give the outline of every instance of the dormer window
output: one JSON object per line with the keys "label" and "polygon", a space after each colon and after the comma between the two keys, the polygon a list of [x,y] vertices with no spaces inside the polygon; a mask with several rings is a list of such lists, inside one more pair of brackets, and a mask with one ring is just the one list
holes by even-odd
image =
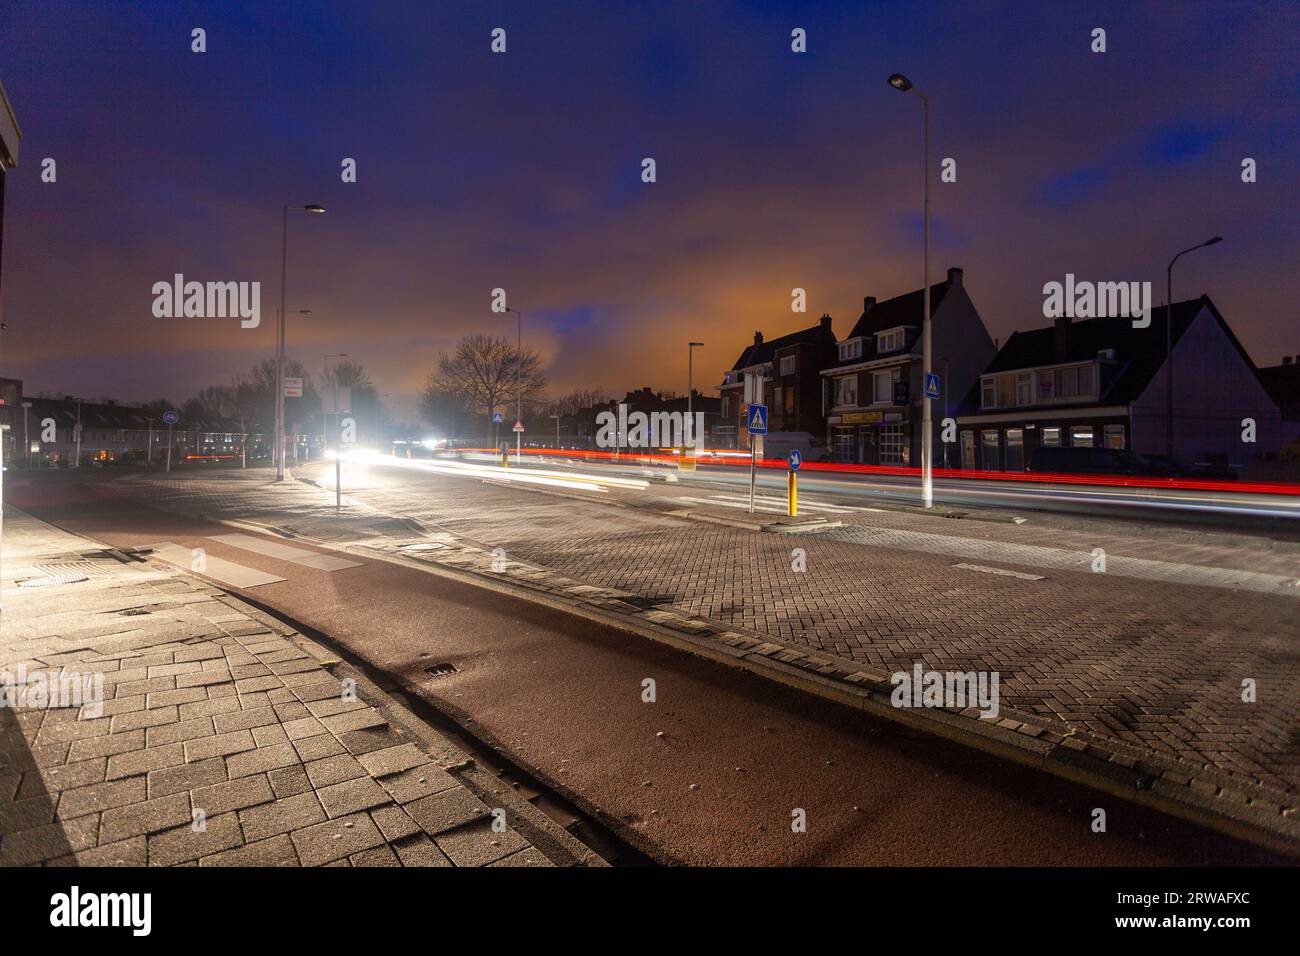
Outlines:
{"label": "dormer window", "polygon": [[839,344],[839,355],[840,361],[847,361],[859,359],[862,355],[862,339],[850,339]]}
{"label": "dormer window", "polygon": [[903,347],[904,343],[904,329],[895,329],[877,334],[877,353],[882,355],[897,351]]}

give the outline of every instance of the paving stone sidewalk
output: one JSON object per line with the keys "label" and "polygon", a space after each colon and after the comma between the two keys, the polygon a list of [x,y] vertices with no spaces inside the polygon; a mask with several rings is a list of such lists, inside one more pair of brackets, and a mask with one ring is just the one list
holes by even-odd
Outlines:
{"label": "paving stone sidewalk", "polygon": [[[183,573],[154,563],[119,560],[94,543],[9,509],[4,520],[3,613],[0,619],[0,679],[9,677],[9,694],[22,671],[29,682],[18,707],[0,707],[0,865],[543,866],[578,862],[547,840],[550,857],[523,835],[539,823],[512,804],[502,833],[493,829],[493,809],[464,781],[465,755],[444,739],[431,757],[427,732],[416,736],[388,718],[394,703],[375,700],[373,685],[351,695],[326,651],[276,621]],[[102,675],[102,698],[82,696],[78,706],[45,706],[32,695],[37,675]],[[19,588],[17,582],[56,575],[84,581]]]}

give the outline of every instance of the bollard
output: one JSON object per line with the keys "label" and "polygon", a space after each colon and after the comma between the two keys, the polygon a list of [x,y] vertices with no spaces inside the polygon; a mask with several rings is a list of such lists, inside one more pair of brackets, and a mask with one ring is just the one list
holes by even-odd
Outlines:
{"label": "bollard", "polygon": [[797,516],[797,473],[792,470],[788,472],[788,515],[791,517]]}
{"label": "bollard", "polygon": [[502,455],[502,468],[508,468],[509,466],[508,462],[509,454],[508,450],[503,450]]}

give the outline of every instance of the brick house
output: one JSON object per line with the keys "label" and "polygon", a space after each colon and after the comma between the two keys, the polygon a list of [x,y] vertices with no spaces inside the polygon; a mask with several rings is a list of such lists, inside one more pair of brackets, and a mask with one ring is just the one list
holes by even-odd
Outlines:
{"label": "brick house", "polygon": [[[1169,310],[1163,306],[1151,310],[1150,326],[1136,329],[1127,316],[1076,321],[1060,316],[1053,326],[1012,334],[964,399],[957,420],[962,469],[1019,471],[1030,468],[1037,447],[1101,447],[1161,456],[1167,455],[1167,396],[1166,325]],[[1174,401],[1174,446],[1171,458],[1184,464],[1237,465],[1279,446],[1281,416],[1250,359],[1208,296],[1175,304],[1173,309]],[[1246,417],[1256,421],[1256,444],[1241,441]]]}
{"label": "brick house", "polygon": [[765,404],[769,407],[769,432],[806,432],[819,437],[825,433],[825,420],[822,402],[820,370],[835,360],[837,343],[830,316],[823,314],[816,325],[768,341],[756,330],[753,343],[742,352],[719,387],[721,397],[719,441],[739,448],[747,444],[743,400],[744,377],[748,371],[763,375]]}
{"label": "brick house", "polygon": [[[835,360],[823,366],[821,374],[825,381],[826,441],[834,460],[862,464],[919,466],[922,431],[924,290],[918,289],[882,302],[866,296],[862,313],[849,335],[839,343]],[[943,465],[938,433],[950,402],[954,407],[995,354],[996,348],[965,288],[962,269],[951,268],[945,281],[931,287],[933,371],[941,375],[941,397],[932,405],[936,465]]]}

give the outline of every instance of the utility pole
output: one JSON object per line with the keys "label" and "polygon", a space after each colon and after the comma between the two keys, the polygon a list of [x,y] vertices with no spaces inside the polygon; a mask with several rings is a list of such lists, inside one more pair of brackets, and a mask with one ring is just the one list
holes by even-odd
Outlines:
{"label": "utility pole", "polygon": [[914,88],[910,80],[902,74],[892,74],[888,81],[891,87],[902,92],[914,91],[921,98],[923,109],[923,144],[922,155],[924,242],[923,265],[923,285],[924,289],[922,407],[923,429],[921,446],[922,506],[928,509],[933,507],[933,452],[932,401],[925,392],[924,385],[932,371],[931,300],[929,277],[930,229],[929,147],[929,104],[927,96]]}

